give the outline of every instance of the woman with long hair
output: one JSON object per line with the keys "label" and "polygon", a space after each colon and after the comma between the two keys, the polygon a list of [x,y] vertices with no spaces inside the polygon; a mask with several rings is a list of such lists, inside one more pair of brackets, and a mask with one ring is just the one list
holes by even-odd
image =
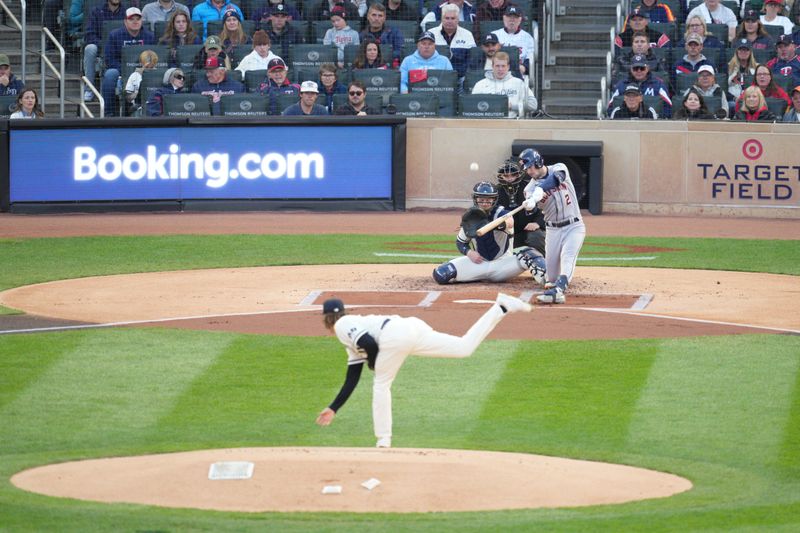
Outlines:
{"label": "woman with long hair", "polygon": [[252,43],[252,39],[246,33],[243,28],[239,14],[233,10],[229,10],[223,16],[223,26],[219,36],[221,43],[222,41],[223,51],[230,60],[233,67],[238,64],[237,53],[237,47],[244,46],[249,47]]}
{"label": "woman with long hair", "polygon": [[776,116],[768,109],[764,95],[757,85],[752,85],[743,92],[741,109],[736,114],[735,119],[746,121],[767,121],[771,122],[776,120]]}
{"label": "woman with long hair", "polygon": [[759,17],[758,13],[754,10],[748,10],[745,14],[743,20],[737,29],[734,41],[738,41],[742,39],[747,39],[751,44],[752,48],[757,49],[773,49],[775,44],[771,36],[766,30]]}
{"label": "woman with long hair", "polygon": [[44,113],[41,107],[38,94],[34,88],[24,88],[17,96],[16,103],[16,111],[10,115],[10,119],[31,119],[44,118]]}
{"label": "woman with long hair", "polygon": [[746,85],[748,85],[747,79],[754,79],[757,64],[752,49],[751,43],[746,39],[740,39],[735,42],[736,49],[731,59],[728,64],[728,87],[729,101],[736,101],[740,96]]}
{"label": "woman with long hair", "polygon": [[[752,86],[757,86],[764,98],[779,98],[784,100],[787,106],[791,105],[791,101],[787,93],[779,86],[774,81],[773,74],[770,68],[763,64],[757,64],[755,71],[755,77]],[[738,112],[741,105],[742,97],[740,97],[736,104],[736,111]]]}
{"label": "woman with long hair", "polygon": [[360,43],[358,52],[353,64],[353,69],[385,69],[389,68],[388,63],[383,59],[380,47],[380,43],[372,39],[368,39]]}
{"label": "woman with long hair", "polygon": [[696,88],[692,87],[686,93],[680,107],[673,114],[673,119],[680,120],[714,119],[716,117],[710,113],[703,97]]}
{"label": "woman with long hair", "polygon": [[177,66],[177,50],[179,46],[197,44],[203,43],[201,36],[196,33],[191,23],[189,16],[184,11],[176,10],[168,20],[164,33],[159,40],[159,44],[166,45],[170,47],[170,53],[167,63],[172,67]]}
{"label": "woman with long hair", "polygon": [[708,32],[708,29],[706,23],[702,17],[694,15],[686,21],[684,37],[673,47],[676,48],[681,49],[685,48],[686,38],[693,33],[700,35],[703,40],[703,48],[718,48],[722,49],[726,47],[716,36]]}

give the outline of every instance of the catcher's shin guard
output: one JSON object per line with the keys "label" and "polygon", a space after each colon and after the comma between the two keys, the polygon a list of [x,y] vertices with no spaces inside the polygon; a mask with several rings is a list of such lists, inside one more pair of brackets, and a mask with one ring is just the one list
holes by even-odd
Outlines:
{"label": "catcher's shin guard", "polygon": [[449,262],[439,266],[434,269],[432,274],[433,278],[437,283],[442,284],[448,284],[450,281],[455,279],[457,275],[457,271],[455,266]]}
{"label": "catcher's shin guard", "polygon": [[539,255],[531,248],[524,248],[514,253],[518,259],[531,273],[534,280],[538,285],[542,285],[545,282],[546,266],[545,258]]}

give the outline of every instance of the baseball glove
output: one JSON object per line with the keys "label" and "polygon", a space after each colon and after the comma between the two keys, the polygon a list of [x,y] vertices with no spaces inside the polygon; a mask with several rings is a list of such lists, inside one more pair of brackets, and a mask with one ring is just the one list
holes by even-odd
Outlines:
{"label": "baseball glove", "polygon": [[476,207],[470,207],[462,216],[461,225],[467,237],[471,239],[477,237],[477,230],[489,222],[486,214],[484,210]]}

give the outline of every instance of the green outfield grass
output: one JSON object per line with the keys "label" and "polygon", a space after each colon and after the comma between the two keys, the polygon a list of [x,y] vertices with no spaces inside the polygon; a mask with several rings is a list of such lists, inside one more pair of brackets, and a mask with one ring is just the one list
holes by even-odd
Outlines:
{"label": "green outfield grass", "polygon": [[[362,383],[330,428],[318,428],[313,418],[335,395],[343,377],[344,353],[335,338],[302,338],[162,329],[112,329],[0,336],[0,531],[488,531],[797,531],[800,527],[800,336],[758,335],[669,339],[583,341],[486,341],[469,360],[410,358],[394,384],[395,446],[434,447],[518,451],[631,464],[679,474],[696,484],[693,490],[671,498],[619,505],[568,509],[462,513],[360,515],[341,513],[228,513],[92,503],[45,497],[16,490],[8,480],[13,473],[35,465],[84,458],[238,446],[372,446],[370,388]],[[374,256],[374,252],[399,252],[398,243],[413,241],[431,255],[453,251],[452,236],[258,236],[244,235],[0,240],[0,288],[91,275],[181,269],[290,264],[432,262],[439,260]],[[601,261],[591,265],[650,266],[800,274],[799,242],[710,239],[601,239],[587,239],[586,256],[596,250],[622,255],[657,256],[650,262]],[[631,252],[631,245],[678,249],[674,251]]]}

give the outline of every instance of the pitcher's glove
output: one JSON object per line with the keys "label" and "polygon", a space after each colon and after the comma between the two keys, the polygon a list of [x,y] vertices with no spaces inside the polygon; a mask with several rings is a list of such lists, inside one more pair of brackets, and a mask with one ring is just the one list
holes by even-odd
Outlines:
{"label": "pitcher's glove", "polygon": [[477,237],[477,230],[489,222],[486,214],[484,210],[477,207],[470,207],[462,216],[461,225],[467,237],[472,239]]}

